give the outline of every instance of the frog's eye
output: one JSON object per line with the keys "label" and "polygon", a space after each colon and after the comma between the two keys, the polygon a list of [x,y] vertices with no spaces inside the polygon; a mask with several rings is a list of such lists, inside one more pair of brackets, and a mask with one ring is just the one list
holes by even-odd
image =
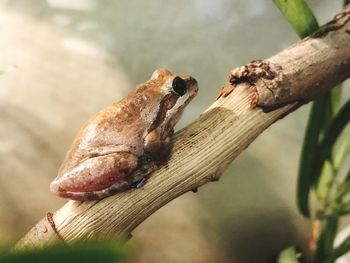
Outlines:
{"label": "frog's eye", "polygon": [[172,84],[173,91],[180,96],[183,96],[186,92],[186,83],[183,79],[179,77],[175,77]]}

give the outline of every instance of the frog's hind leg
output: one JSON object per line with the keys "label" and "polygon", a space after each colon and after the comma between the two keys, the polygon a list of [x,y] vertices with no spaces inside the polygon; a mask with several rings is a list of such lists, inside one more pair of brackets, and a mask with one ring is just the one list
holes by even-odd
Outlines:
{"label": "frog's hind leg", "polygon": [[79,201],[86,201],[99,200],[115,194],[121,192],[122,192],[130,188],[129,184],[125,181],[122,183],[117,183],[110,186],[102,190],[95,191],[89,192],[64,192],[60,193],[60,196],[66,198]]}
{"label": "frog's hind leg", "polygon": [[136,171],[132,175],[128,176],[131,178],[128,181],[118,182],[104,189],[96,191],[88,192],[65,192],[60,194],[61,197],[67,198],[80,201],[89,201],[102,199],[115,194],[121,192],[125,191],[131,188],[141,188],[146,182],[149,177],[149,174],[155,170],[157,166],[153,164],[149,164],[148,169],[143,168]]}
{"label": "frog's hind leg", "polygon": [[100,199],[118,192],[128,189],[129,183],[126,178],[135,171],[138,165],[138,158],[136,155],[126,152],[119,153],[113,153],[88,159],[82,162],[74,168],[62,172],[50,185],[51,191],[62,197],[82,201]]}

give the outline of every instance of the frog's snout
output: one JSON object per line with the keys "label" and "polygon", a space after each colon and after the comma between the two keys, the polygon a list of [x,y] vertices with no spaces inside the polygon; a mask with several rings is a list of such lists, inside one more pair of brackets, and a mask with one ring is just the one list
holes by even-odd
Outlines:
{"label": "frog's snout", "polygon": [[189,85],[197,86],[198,89],[198,83],[196,79],[191,76],[190,76],[187,81],[188,81]]}
{"label": "frog's snout", "polygon": [[192,92],[197,93],[198,91],[198,84],[197,80],[190,75],[188,74],[181,74],[178,76],[186,82],[186,85],[187,89],[191,91]]}
{"label": "frog's snout", "polygon": [[186,81],[187,85],[187,89],[194,93],[197,93],[199,88],[198,85],[198,83],[196,79],[191,76],[189,76],[189,77]]}

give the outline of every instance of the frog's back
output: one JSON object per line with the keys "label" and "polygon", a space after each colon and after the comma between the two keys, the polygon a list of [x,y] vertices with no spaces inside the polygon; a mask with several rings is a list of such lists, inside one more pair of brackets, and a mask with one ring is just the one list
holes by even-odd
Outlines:
{"label": "frog's back", "polygon": [[138,156],[143,155],[143,142],[146,131],[157,114],[158,110],[156,96],[150,91],[146,90],[147,86],[144,85],[139,87],[122,100],[111,105],[103,109],[90,118],[80,130],[73,142],[72,146],[68,152],[62,165],[60,171],[68,169],[75,166],[82,161],[95,156],[99,156],[114,152],[130,152]]}

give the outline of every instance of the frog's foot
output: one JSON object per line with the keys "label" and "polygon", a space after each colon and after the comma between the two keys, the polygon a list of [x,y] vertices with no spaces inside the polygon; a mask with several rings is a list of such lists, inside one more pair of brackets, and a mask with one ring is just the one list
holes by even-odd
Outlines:
{"label": "frog's foot", "polygon": [[147,182],[148,177],[145,177],[141,178],[141,179],[130,184],[130,188],[141,188],[144,184],[145,186],[146,180]]}
{"label": "frog's foot", "polygon": [[141,188],[146,183],[148,179],[150,174],[157,169],[157,167],[156,163],[144,155],[143,157],[139,158],[139,164],[140,168],[126,178],[129,184],[129,187],[134,189]]}

